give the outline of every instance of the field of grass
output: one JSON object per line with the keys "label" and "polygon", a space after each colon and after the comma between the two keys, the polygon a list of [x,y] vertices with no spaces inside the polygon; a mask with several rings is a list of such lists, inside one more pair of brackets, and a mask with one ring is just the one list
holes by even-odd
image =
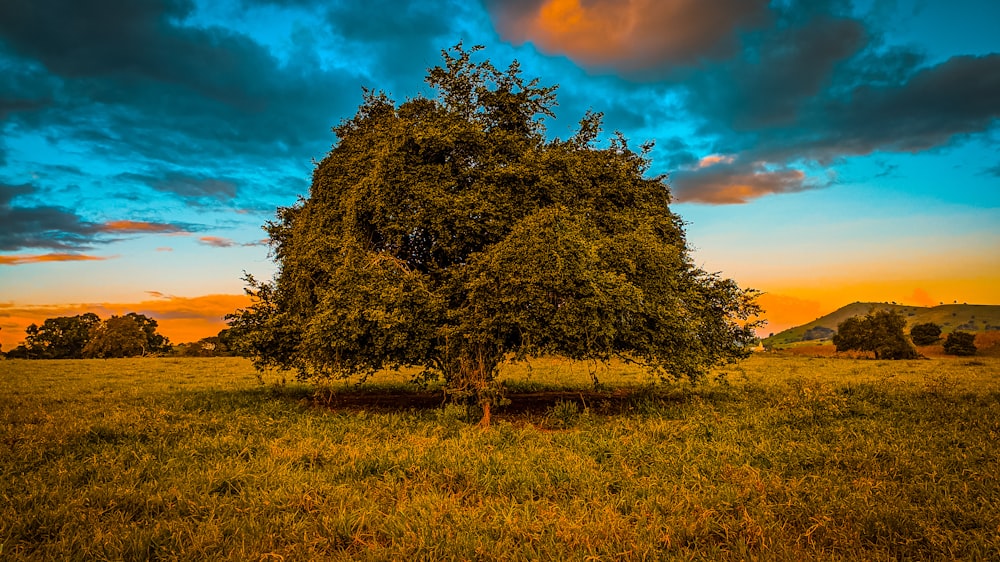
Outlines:
{"label": "field of grass", "polygon": [[[246,361],[228,358],[67,361],[0,361],[0,559],[446,560],[451,559],[782,559],[791,560],[1000,559],[1000,359],[992,357],[897,362],[762,354],[717,372],[705,383],[650,386],[642,373],[616,365],[606,369],[548,359],[509,369],[505,376],[511,389],[532,392],[562,388],[581,396],[515,415],[499,410],[490,429],[479,429],[462,406],[337,408],[330,397],[359,391],[350,385],[317,390],[271,377],[260,384]],[[619,400],[592,398],[592,373],[607,385],[631,390]],[[405,389],[398,374],[372,381],[381,388]]]}

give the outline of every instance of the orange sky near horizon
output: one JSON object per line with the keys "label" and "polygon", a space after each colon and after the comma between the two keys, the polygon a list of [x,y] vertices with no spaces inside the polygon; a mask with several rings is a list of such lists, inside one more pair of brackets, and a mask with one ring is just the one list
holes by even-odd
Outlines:
{"label": "orange sky near horizon", "polygon": [[[763,293],[759,301],[765,310],[766,325],[757,331],[762,337],[809,322],[853,302],[897,302],[901,304],[931,307],[942,303],[995,304],[1000,301],[997,285],[993,278],[959,284],[942,280],[905,283],[861,281],[848,285],[800,287],[783,287]],[[31,323],[40,324],[48,318],[94,312],[102,318],[136,312],[155,318],[159,325],[159,331],[175,344],[184,343],[215,335],[226,326],[223,316],[251,303],[247,295],[219,294],[191,297],[151,295],[158,298],[132,303],[86,303],[27,305],[0,302],[0,343],[4,352],[23,342],[26,327]],[[957,301],[952,295],[962,295]]]}
{"label": "orange sky near horizon", "polygon": [[245,295],[216,294],[193,297],[168,296],[135,303],[89,303],[30,305],[16,305],[12,303],[0,303],[0,341],[3,351],[8,351],[24,341],[26,327],[33,323],[40,325],[48,318],[77,315],[92,312],[105,319],[113,315],[122,315],[133,311],[157,319],[159,332],[175,344],[191,342],[214,335],[227,326],[224,320],[225,315],[250,304],[249,298]]}

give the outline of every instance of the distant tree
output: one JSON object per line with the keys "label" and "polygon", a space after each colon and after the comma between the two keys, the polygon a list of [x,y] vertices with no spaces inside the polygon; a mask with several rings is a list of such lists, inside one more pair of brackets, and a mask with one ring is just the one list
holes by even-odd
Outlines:
{"label": "distant tree", "polygon": [[31,357],[29,352],[26,346],[22,344],[19,344],[12,349],[5,353],[5,357],[8,359],[30,359]]}
{"label": "distant tree", "polygon": [[802,341],[820,340],[830,338],[836,333],[834,330],[821,326],[816,326],[806,331],[802,337]]}
{"label": "distant tree", "polygon": [[84,356],[90,358],[117,358],[139,356],[144,355],[147,351],[147,334],[133,316],[113,316],[93,328],[90,339],[83,352]]}
{"label": "distant tree", "polygon": [[682,219],[668,208],[672,198],[662,176],[648,177],[650,144],[635,153],[621,134],[613,135],[607,148],[597,148],[602,114],[586,113],[572,138],[547,141],[543,120],[556,104],[555,89],[522,78],[516,61],[505,71],[473,61],[461,45],[443,54],[445,64],[430,70],[426,80],[437,92],[435,100],[417,96],[398,106],[384,94],[367,91],[358,113],[335,128],[337,144],[315,169],[309,198],[280,211],[266,227],[279,269],[272,284],[246,277],[253,304],[229,317],[241,349],[260,367],[269,365],[298,370],[301,377],[364,376],[381,368],[408,364],[424,367],[425,373],[443,376],[452,394],[479,397],[486,423],[496,374],[503,359],[543,353],[597,361],[619,356],[649,366],[663,376],[695,378],[714,365],[747,356],[753,348],[757,293],[697,268],[686,243]]}
{"label": "distant tree", "polygon": [[914,344],[923,346],[933,344],[939,340],[942,331],[940,326],[931,322],[914,325],[911,329],[909,333]]}
{"label": "distant tree", "polygon": [[[231,356],[234,354],[222,335],[203,338],[195,342],[185,343],[173,347],[173,354],[188,357],[214,357]],[[223,330],[223,332],[228,332],[228,330]]]}
{"label": "distant tree", "polygon": [[138,313],[130,312],[124,316],[131,318],[138,324],[145,334],[146,341],[144,347],[147,354],[163,353],[169,351],[171,347],[169,339],[157,332],[158,322],[154,319]]}
{"label": "distant tree", "polygon": [[886,309],[872,310],[865,317],[852,317],[839,324],[837,334],[832,338],[838,352],[850,350],[873,352],[876,359],[912,359],[920,356],[904,334],[905,318],[898,312]]}
{"label": "distant tree", "polygon": [[961,331],[950,332],[947,337],[943,347],[946,354],[961,356],[971,356],[976,354],[977,348],[975,345],[975,334]]}
{"label": "distant tree", "polygon": [[81,315],[66,317],[47,318],[40,327],[32,322],[26,329],[25,347],[30,358],[53,359],[81,358],[85,347],[89,340],[92,328],[100,323],[100,319],[95,313],[86,313]]}

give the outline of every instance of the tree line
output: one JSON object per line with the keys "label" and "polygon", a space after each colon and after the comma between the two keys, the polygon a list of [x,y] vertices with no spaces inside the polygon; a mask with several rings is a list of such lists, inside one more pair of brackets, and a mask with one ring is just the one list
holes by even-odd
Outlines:
{"label": "tree line", "polygon": [[33,323],[27,327],[24,343],[6,353],[7,358],[47,359],[114,358],[140,356],[167,353],[172,347],[168,338],[158,333],[156,320],[142,314],[131,312],[121,316],[115,315],[103,320],[94,313],[89,312],[81,315],[49,318],[40,325]]}

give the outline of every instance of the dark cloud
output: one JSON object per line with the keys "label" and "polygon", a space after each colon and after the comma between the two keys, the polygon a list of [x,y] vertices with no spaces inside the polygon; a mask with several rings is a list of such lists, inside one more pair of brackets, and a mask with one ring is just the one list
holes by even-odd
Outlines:
{"label": "dark cloud", "polygon": [[17,197],[33,194],[37,189],[31,185],[0,185],[0,251],[15,251],[24,248],[42,248],[66,251],[78,250],[90,247],[91,238],[99,226],[84,220],[71,210],[55,206],[15,206],[12,201]]}
{"label": "dark cloud", "polygon": [[831,100],[810,116],[817,125],[823,125],[825,136],[804,144],[803,150],[821,160],[828,161],[837,156],[868,154],[877,150],[915,153],[947,144],[957,136],[986,131],[1000,116],[1000,53],[981,57],[955,57],[937,65],[921,69],[905,82],[888,86],[857,85],[845,99]]}
{"label": "dark cloud", "polygon": [[[248,164],[259,172],[272,166],[305,165],[310,157],[321,156],[332,140],[329,130],[359,97],[361,81],[355,70],[322,69],[315,56],[293,56],[285,61],[245,35],[217,27],[191,27],[185,23],[192,13],[193,2],[174,0],[16,0],[0,3],[0,50],[16,73],[0,80],[0,106],[10,119],[5,126],[45,132],[64,143],[75,142],[86,146],[92,157],[113,160],[131,159],[144,168],[161,163],[214,169],[219,162]],[[212,186],[186,185],[180,189],[213,190]]]}
{"label": "dark cloud", "polygon": [[[1000,55],[960,56],[929,66],[917,52],[899,48],[885,48],[877,34],[857,20],[826,16],[800,17],[779,18],[784,26],[759,35],[744,56],[714,65],[684,83],[688,109],[702,121],[701,133],[715,139],[711,152],[735,157],[735,161],[777,169],[827,167],[847,157],[894,152],[916,153],[944,146],[966,136],[990,130],[1000,117]],[[680,170],[673,175],[676,190],[688,200],[725,203],[730,199],[717,194],[746,192],[753,194],[792,192],[810,188],[810,181],[797,181],[794,174],[748,173],[748,167]],[[726,173],[731,171],[730,190],[723,189]],[[825,185],[825,181],[817,180],[811,186]],[[700,188],[705,195],[693,195]]]}
{"label": "dark cloud", "polygon": [[690,90],[689,107],[705,117],[723,122],[734,131],[749,131],[793,123],[799,118],[804,104],[832,85],[834,66],[857,52],[864,44],[865,31],[860,22],[846,19],[818,18],[794,28],[782,29],[765,36],[742,56],[693,76],[685,83]]}
{"label": "dark cloud", "polygon": [[[128,220],[116,220],[104,222],[87,221],[70,209],[46,205],[15,205],[14,200],[19,197],[37,195],[39,189],[33,185],[0,185],[0,251],[14,251],[30,248],[42,248],[67,252],[74,252],[91,248],[95,245],[113,242],[125,236],[144,234],[169,234],[188,233],[197,229],[193,226],[180,223],[169,223]],[[32,261],[55,261],[42,256]],[[63,256],[68,254],[61,253],[52,255]]]}
{"label": "dark cloud", "polygon": [[215,178],[173,171],[159,175],[149,175],[129,173],[120,175],[119,179],[138,182],[158,191],[173,194],[186,199],[212,199],[218,201],[228,201],[234,199],[237,194],[237,181],[227,178]]}
{"label": "dark cloud", "polygon": [[164,84],[178,84],[212,98],[251,110],[261,108],[265,103],[258,72],[277,65],[268,51],[246,37],[219,29],[203,29],[182,27],[176,24],[189,16],[195,7],[191,0],[9,0],[0,5],[0,33],[15,52],[40,63],[55,74],[67,78],[110,77],[125,80],[150,80]]}
{"label": "dark cloud", "polygon": [[985,169],[982,173],[986,175],[989,175],[1000,178],[1000,163],[991,167]]}

